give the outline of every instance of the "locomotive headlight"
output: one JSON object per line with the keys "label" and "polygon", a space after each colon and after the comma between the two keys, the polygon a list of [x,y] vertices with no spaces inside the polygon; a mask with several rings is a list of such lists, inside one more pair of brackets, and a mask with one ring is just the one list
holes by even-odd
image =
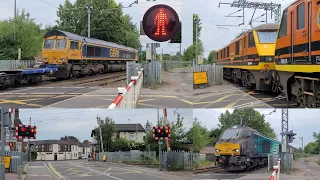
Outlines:
{"label": "locomotive headlight", "polygon": [[65,60],[65,58],[60,58],[60,59],[63,63]]}
{"label": "locomotive headlight", "polygon": [[241,151],[238,149],[234,149],[233,151],[237,153],[237,152]]}
{"label": "locomotive headlight", "polygon": [[48,58],[43,58],[42,61],[46,61],[47,59]]}
{"label": "locomotive headlight", "polygon": [[222,150],[217,149],[214,151],[219,152]]}

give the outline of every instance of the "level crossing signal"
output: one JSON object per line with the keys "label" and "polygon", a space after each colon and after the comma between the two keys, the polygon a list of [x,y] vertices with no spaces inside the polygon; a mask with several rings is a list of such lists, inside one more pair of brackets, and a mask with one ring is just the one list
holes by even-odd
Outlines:
{"label": "level crossing signal", "polygon": [[157,126],[159,127],[153,126],[153,140],[162,140],[166,139],[166,140],[170,139],[170,128],[167,124],[166,126]]}
{"label": "level crossing signal", "polygon": [[16,124],[16,138],[18,139],[22,139],[26,138],[31,139],[36,139],[36,126],[26,126],[22,124]]}
{"label": "level crossing signal", "polygon": [[170,40],[178,31],[181,25],[179,19],[179,17],[177,13],[174,9],[167,5],[162,4],[158,4],[158,5],[153,6],[147,10],[143,17],[143,19],[142,23],[143,29],[146,35],[151,39],[158,42],[162,42]]}

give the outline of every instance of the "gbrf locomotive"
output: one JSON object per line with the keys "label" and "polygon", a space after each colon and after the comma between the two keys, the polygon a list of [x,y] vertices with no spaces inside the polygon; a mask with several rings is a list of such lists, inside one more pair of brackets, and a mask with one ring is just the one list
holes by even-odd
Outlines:
{"label": "gbrf locomotive", "polygon": [[253,168],[257,166],[263,166],[267,165],[268,161],[268,154],[272,154],[277,155],[280,153],[280,147],[281,143],[275,140],[269,138],[263,135],[256,130],[245,126],[238,125],[227,129],[224,131],[215,146],[215,152],[218,157],[219,161],[219,166],[225,169],[230,170],[247,170]]}

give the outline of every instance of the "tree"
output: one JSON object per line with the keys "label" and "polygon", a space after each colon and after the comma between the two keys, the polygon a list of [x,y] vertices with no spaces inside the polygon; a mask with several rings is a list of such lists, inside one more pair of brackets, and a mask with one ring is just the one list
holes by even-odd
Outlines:
{"label": "tree", "polygon": [[200,41],[201,33],[201,28],[202,30],[201,24],[200,20],[201,22],[201,20],[197,14],[193,14],[193,44],[197,43],[196,42],[196,34],[197,36],[196,29],[197,25],[196,21],[198,20],[199,21],[198,26],[198,35],[197,39],[198,37],[198,42]]}
{"label": "tree", "polygon": [[218,53],[214,50],[213,50],[209,53],[208,60],[210,64],[215,63],[216,59],[216,53]]}
{"label": "tree", "polygon": [[152,124],[147,120],[145,127],[145,129],[147,132],[151,130],[152,130]]}
{"label": "tree", "polygon": [[315,153],[319,153],[320,151],[320,131],[319,133],[313,132],[313,136],[315,140],[315,146],[314,151]]}
{"label": "tree", "polygon": [[247,108],[243,109],[235,109],[231,114],[228,110],[220,115],[219,120],[220,124],[218,124],[219,129],[221,130],[220,134],[216,134],[220,136],[221,132],[228,128],[233,126],[234,125],[240,125],[241,118],[242,116],[243,121],[243,125],[250,127],[258,131],[266,136],[270,138],[276,138],[276,134],[275,133],[273,128],[272,130],[270,123],[266,122],[265,120],[265,116],[261,114],[257,111],[251,108]]}
{"label": "tree", "polygon": [[309,143],[305,146],[304,151],[305,153],[316,154],[315,147],[316,149],[316,143],[315,142],[311,142]]}
{"label": "tree", "polygon": [[[113,138],[116,132],[114,121],[113,122],[112,118],[107,117],[106,116],[105,121],[102,121],[101,126],[102,134],[102,138],[103,142],[104,150],[110,151],[113,144]],[[101,144],[100,137],[100,133],[97,133],[96,136],[99,143],[100,144]],[[100,132],[98,126],[95,130],[96,132]]]}
{"label": "tree", "polygon": [[33,18],[30,17],[30,14],[25,12],[25,9],[20,12],[17,12],[16,21],[16,36],[17,38],[15,42],[13,38],[14,31],[13,33],[14,19],[10,19],[2,21],[0,21],[0,59],[18,59],[18,48],[21,48],[21,59],[27,60],[28,59],[33,59],[37,56],[40,55],[44,32],[41,28],[41,25],[35,23]]}
{"label": "tree", "polygon": [[183,117],[180,117],[180,113],[179,115],[178,113],[177,120],[170,123],[170,135],[171,149],[174,150],[188,150],[185,144],[186,140],[187,142],[185,129],[183,126]]}
{"label": "tree", "polygon": [[[93,0],[93,10],[91,13],[91,29],[90,31],[91,37],[115,43],[132,47],[138,49],[140,48],[139,33],[136,24],[131,23],[131,17],[123,14],[122,9],[122,5],[117,3],[113,0],[104,1],[98,0]],[[87,25],[87,12],[85,8],[88,2],[87,0],[76,0],[73,4],[68,0],[66,0],[64,4],[59,6],[59,10],[57,12],[58,19],[57,22],[59,29],[74,33],[83,36],[87,36],[88,32]]]}
{"label": "tree", "polygon": [[187,134],[190,136],[188,137],[192,139],[191,141],[193,144],[193,152],[200,152],[205,146],[209,144],[210,140],[210,138],[208,130],[204,127],[201,124],[197,119],[196,117],[193,123],[193,127],[188,131],[191,132]]}

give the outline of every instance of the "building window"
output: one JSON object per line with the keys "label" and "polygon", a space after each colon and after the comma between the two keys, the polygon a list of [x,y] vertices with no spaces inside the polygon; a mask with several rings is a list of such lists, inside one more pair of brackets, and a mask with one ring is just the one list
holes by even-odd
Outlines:
{"label": "building window", "polygon": [[299,30],[305,27],[305,3],[300,4],[297,8],[297,29]]}
{"label": "building window", "polygon": [[57,145],[59,146],[59,151],[61,151],[61,145]]}
{"label": "building window", "polygon": [[44,146],[43,144],[41,150],[44,151]]}
{"label": "building window", "polygon": [[52,145],[49,145],[49,151],[52,151]]}

